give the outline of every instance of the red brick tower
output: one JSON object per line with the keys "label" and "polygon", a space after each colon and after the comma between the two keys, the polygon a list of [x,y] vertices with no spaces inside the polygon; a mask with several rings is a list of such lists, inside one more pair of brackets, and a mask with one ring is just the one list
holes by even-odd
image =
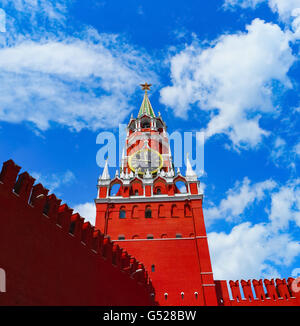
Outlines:
{"label": "red brick tower", "polygon": [[[142,85],[145,92],[144,98],[137,118],[131,117],[127,128],[126,149],[123,154],[120,174],[117,169],[115,177],[111,179],[106,165],[98,182],[98,195],[95,201],[97,211],[96,226],[113,240],[144,264],[156,291],[156,299],[160,305],[217,305],[217,300],[202,209],[203,194],[199,194],[199,182],[187,156],[185,177],[181,174],[179,168],[175,174],[165,124],[160,115],[156,116],[147,95],[150,86],[146,83]],[[182,192],[175,184],[179,181],[185,185],[186,191]],[[119,188],[117,192],[112,193],[117,184]]]}

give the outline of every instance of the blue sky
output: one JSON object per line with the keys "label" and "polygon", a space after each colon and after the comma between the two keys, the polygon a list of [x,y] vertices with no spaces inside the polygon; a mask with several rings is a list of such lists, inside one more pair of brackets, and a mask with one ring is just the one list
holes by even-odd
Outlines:
{"label": "blue sky", "polygon": [[258,0],[158,1],[144,2],[135,0],[121,1],[71,0],[66,1],[24,0],[0,0],[0,105],[0,158],[2,162],[11,158],[66,202],[92,221],[94,212],[93,201],[96,195],[96,185],[101,169],[96,163],[97,146],[96,137],[102,131],[117,132],[119,123],[126,123],[132,113],[137,115],[143,95],[138,84],[145,81],[153,83],[149,98],[156,113],[160,111],[168,126],[168,131],[202,131],[206,134],[205,149],[205,175],[200,178],[205,195],[204,210],[214,271],[216,279],[232,279],[270,277],[290,277],[300,265],[300,185],[299,170],[300,148],[299,48],[300,32],[300,0]]}

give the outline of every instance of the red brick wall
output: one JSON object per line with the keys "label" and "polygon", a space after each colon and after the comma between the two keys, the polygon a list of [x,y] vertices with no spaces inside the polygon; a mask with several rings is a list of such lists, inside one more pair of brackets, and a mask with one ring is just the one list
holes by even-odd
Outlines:
{"label": "red brick wall", "polygon": [[298,290],[296,286],[291,286],[295,279],[289,278],[287,282],[285,279],[267,280],[269,279],[261,280],[253,280],[229,281],[227,285],[227,281],[215,281],[218,300],[218,304],[222,306],[300,306],[300,290],[300,285],[298,281]]}
{"label": "red brick wall", "polygon": [[[60,201],[53,195],[48,196],[48,191],[39,184],[32,187],[34,179],[26,173],[21,174],[15,183],[20,169],[12,160],[5,162],[0,177],[0,268],[4,269],[6,274],[6,293],[0,293],[0,305],[154,305],[153,297],[149,294],[154,292],[143,265],[138,265],[137,261],[116,245],[112,243],[82,218],[66,205],[60,205]],[[142,269],[139,273],[132,274],[138,269]]]}
{"label": "red brick wall", "polygon": [[[217,305],[217,301],[207,239],[202,210],[202,200],[198,199],[179,201],[150,201],[141,202],[135,201],[131,198],[127,203],[101,203],[96,204],[97,209],[96,226],[102,229],[123,248],[130,252],[139,260],[143,262],[156,291],[156,299],[160,305]],[[146,207],[151,207],[152,217],[146,219],[145,214]],[[120,209],[126,210],[126,218],[119,218]],[[125,240],[118,241],[119,236],[124,236]],[[149,238],[150,234],[154,239]],[[154,264],[154,271],[151,270]],[[189,204],[189,209],[185,208]]]}

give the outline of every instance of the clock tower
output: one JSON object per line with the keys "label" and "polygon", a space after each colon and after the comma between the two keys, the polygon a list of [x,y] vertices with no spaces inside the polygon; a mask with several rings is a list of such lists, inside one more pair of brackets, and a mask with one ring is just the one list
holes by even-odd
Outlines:
{"label": "clock tower", "polygon": [[[188,156],[186,158],[186,168],[185,175],[181,174],[180,169],[175,172],[167,133],[167,127],[160,114],[156,116],[147,94],[151,84],[146,83],[141,85],[145,93],[137,118],[131,117],[127,127],[127,135],[120,170],[116,170],[115,176],[111,178],[109,172],[107,162],[98,181],[98,194],[95,200],[97,213],[96,218],[96,227],[112,240],[142,263],[136,267],[136,273],[148,273],[154,287],[156,300],[159,305],[217,305],[217,300],[202,209],[203,194],[199,193],[199,181],[191,166]],[[184,186],[179,187],[179,183]]]}

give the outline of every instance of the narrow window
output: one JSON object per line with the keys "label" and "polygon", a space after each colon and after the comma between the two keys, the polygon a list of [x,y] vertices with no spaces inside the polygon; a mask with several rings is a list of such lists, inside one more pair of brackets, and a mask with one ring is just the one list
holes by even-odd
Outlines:
{"label": "narrow window", "polygon": [[126,212],[124,208],[121,208],[119,214],[119,218],[122,219],[126,218]]}
{"label": "narrow window", "polygon": [[151,269],[152,272],[155,272],[155,266],[156,265],[152,264]]}
{"label": "narrow window", "polygon": [[48,215],[50,209],[50,205],[48,201],[47,201],[44,207],[43,212],[45,215]]}
{"label": "narrow window", "polygon": [[139,194],[138,190],[135,190],[135,194],[134,192],[135,196],[136,196],[140,195]]}
{"label": "narrow window", "polygon": [[161,193],[161,189],[159,188],[157,188],[156,193],[158,195],[162,194]]}
{"label": "narrow window", "polygon": [[146,208],[145,213],[145,218],[151,218],[152,216],[152,212],[150,208]]}
{"label": "narrow window", "polygon": [[75,230],[75,226],[76,224],[74,220],[73,223],[72,221],[70,225],[69,232],[70,234],[74,234]]}

